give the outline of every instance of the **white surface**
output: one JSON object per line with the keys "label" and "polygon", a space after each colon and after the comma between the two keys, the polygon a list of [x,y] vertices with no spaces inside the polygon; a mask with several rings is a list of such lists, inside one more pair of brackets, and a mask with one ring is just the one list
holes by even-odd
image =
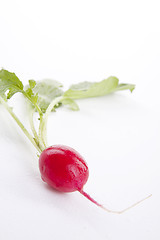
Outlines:
{"label": "white surface", "polygon": [[[65,108],[59,109],[56,114],[51,114],[49,122],[49,144],[59,143],[71,146],[78,150],[85,158],[88,163],[90,171],[90,178],[84,189],[98,201],[111,208],[120,210],[151,193],[153,197],[138,206],[122,215],[109,214],[94,205],[78,193],[62,194],[53,191],[41,181],[37,165],[36,151],[21,132],[5,110],[0,106],[0,204],[0,240],[58,239],[77,240],[83,239],[120,240],[160,240],[159,224],[160,212],[160,193],[159,189],[160,179],[160,125],[160,99],[159,95],[160,81],[160,33],[159,26],[160,18],[158,1],[144,1],[140,0],[132,1],[61,1],[30,1],[1,0],[0,26],[1,30],[0,43],[0,66],[15,72],[25,83],[29,78],[40,79],[46,77],[53,78],[62,82],[67,87],[72,83],[86,80],[91,81],[98,81],[111,75],[117,76],[121,82],[136,83],[136,90],[131,94],[127,91],[99,98],[78,101],[80,112],[72,112]],[[21,111],[21,104],[15,110],[27,124],[25,110]],[[14,100],[17,102],[22,98],[18,97]]]}

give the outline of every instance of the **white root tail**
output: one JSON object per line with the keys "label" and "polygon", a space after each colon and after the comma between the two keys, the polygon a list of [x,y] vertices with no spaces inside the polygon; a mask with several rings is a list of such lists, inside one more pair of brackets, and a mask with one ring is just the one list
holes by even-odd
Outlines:
{"label": "white root tail", "polygon": [[100,207],[104,210],[110,213],[121,214],[131,209],[139,204],[152,196],[152,194],[151,194],[148,196],[135,203],[128,207],[120,211],[116,211],[108,209],[94,200],[91,196],[90,198],[90,195],[85,192],[83,190],[79,191],[79,192],[89,200],[95,204]]}

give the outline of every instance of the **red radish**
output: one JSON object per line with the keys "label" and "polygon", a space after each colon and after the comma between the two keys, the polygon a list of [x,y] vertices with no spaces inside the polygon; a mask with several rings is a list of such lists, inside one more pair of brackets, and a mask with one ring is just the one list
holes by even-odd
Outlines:
{"label": "red radish", "polygon": [[41,174],[42,180],[55,189],[61,192],[71,192],[78,191],[95,204],[100,207],[109,212],[116,213],[121,213],[129,209],[144,200],[144,199],[137,203],[122,211],[113,211],[105,208],[105,207],[98,203],[85,192],[83,191],[83,187],[87,181],[89,176],[89,172],[88,167],[84,159],[83,158],[77,151],[70,147],[62,145],[54,145],[50,147],[45,149],[41,154],[39,160],[39,167]]}
{"label": "red radish", "polygon": [[82,191],[84,184],[87,182],[89,174],[88,167],[86,163],[82,157],[78,152],[71,148],[63,145],[54,145],[44,150],[41,154],[39,160],[39,166],[41,174],[43,181],[47,183],[52,187],[59,191],[63,192],[67,192]]}
{"label": "red radish", "polygon": [[82,190],[84,185],[87,181],[89,176],[89,172],[88,167],[84,159],[83,158],[77,151],[70,147],[62,145],[54,145],[50,147],[45,149],[41,154],[39,160],[39,167],[41,174],[41,176],[42,180],[55,189],[61,192],[71,192],[78,191],[98,206],[103,207],[93,199],[86,193]]}

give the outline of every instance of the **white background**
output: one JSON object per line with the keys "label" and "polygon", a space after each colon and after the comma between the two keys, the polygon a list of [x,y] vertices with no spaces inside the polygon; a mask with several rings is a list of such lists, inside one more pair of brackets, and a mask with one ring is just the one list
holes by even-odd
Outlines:
{"label": "white background", "polygon": [[[0,9],[0,66],[16,73],[25,84],[28,79],[40,80],[47,77],[61,81],[66,89],[70,84],[82,81],[99,81],[111,75],[117,76],[123,82],[136,84],[136,89],[132,94],[128,91],[117,93],[94,99],[86,99],[77,101],[80,107],[80,112],[73,112],[64,107],[51,115],[48,126],[49,131],[48,136],[50,144],[65,144],[77,149],[85,158],[90,168],[90,177],[84,189],[98,201],[111,209],[121,210],[151,193],[152,197],[131,210],[121,215],[109,214],[91,203],[77,192],[68,194],[58,193],[48,187],[41,181],[38,166],[38,161],[35,150],[5,110],[0,105],[0,240],[31,240],[35,239],[60,240],[64,239],[71,240],[89,239],[114,240],[160,240],[160,234],[159,222],[160,216],[160,192],[159,188],[160,180],[160,129],[159,125],[160,101],[159,93],[160,83],[160,18],[158,0],[147,1],[139,0],[130,1],[124,0],[101,1],[51,0],[40,1],[29,0],[25,1],[1,0]],[[22,98],[18,95],[14,100],[14,109],[18,115],[28,127],[26,110]]]}

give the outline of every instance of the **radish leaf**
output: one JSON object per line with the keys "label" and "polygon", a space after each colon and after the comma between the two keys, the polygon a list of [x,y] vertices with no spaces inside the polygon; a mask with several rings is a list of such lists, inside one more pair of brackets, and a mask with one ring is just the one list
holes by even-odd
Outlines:
{"label": "radish leaf", "polygon": [[21,81],[19,79],[15,74],[15,73],[8,72],[7,70],[4,69],[0,70],[0,94],[3,98],[5,94],[6,96],[6,91],[8,91],[7,96],[8,99],[12,97],[15,93],[20,92],[24,91],[23,90],[23,85]]}
{"label": "radish leaf", "polygon": [[88,82],[84,82],[77,84],[72,85],[64,94],[65,97],[68,97],[74,99],[86,98],[93,97],[103,96],[110,93],[115,91],[128,89],[132,91],[135,87],[134,85],[126,84],[122,84],[118,85],[119,81],[116,77],[110,77],[106,79],[101,81],[102,82],[93,82],[95,83]]}
{"label": "radish leaf", "polygon": [[[56,81],[48,79],[38,82],[32,80],[28,80],[29,84],[24,88],[23,84],[17,76],[13,73],[3,69],[0,72],[0,101],[10,114],[17,123],[27,137],[40,153],[47,147],[47,138],[46,140],[47,132],[47,123],[48,117],[50,112],[55,110],[55,109],[63,104],[69,106],[69,108],[75,111],[80,109],[74,99],[94,97],[102,96],[112,92],[129,89],[132,92],[136,86],[132,84],[119,84],[119,80],[115,77],[110,77],[100,82],[80,82],[82,83],[72,85],[65,93],[62,89],[62,84]],[[9,99],[18,92],[22,93],[26,97],[30,103],[34,108],[30,109],[29,119],[32,132],[33,135],[31,135],[13,111],[11,107],[7,104],[7,99]],[[39,121],[39,127],[37,131],[34,125],[33,116],[35,111],[37,111],[39,115],[38,117]]]}
{"label": "radish leaf", "polygon": [[[45,113],[46,110],[49,105],[55,98],[63,95],[63,92],[61,88],[62,86],[62,84],[54,80],[47,79],[42,81],[37,82],[37,83],[33,89],[33,92],[37,94],[38,94],[38,98],[37,102],[39,106],[40,107],[42,112]],[[57,107],[58,107],[62,104],[59,103],[55,106]],[[55,107],[52,110],[53,112]]]}
{"label": "radish leaf", "polygon": [[62,104],[67,105],[68,105],[71,110],[75,111],[79,110],[79,106],[77,104],[73,99],[67,98],[63,98],[61,101]]}
{"label": "radish leaf", "polygon": [[35,107],[40,114],[42,114],[40,109],[38,105],[37,104],[38,94],[35,94],[32,89],[36,84],[37,83],[33,80],[29,80],[29,86],[25,91],[23,85],[19,78],[15,75],[15,73],[10,72],[4,69],[0,70],[0,96],[3,97],[4,100],[6,96],[6,91],[7,93],[7,99],[10,99],[15,93],[19,92],[23,94]]}

